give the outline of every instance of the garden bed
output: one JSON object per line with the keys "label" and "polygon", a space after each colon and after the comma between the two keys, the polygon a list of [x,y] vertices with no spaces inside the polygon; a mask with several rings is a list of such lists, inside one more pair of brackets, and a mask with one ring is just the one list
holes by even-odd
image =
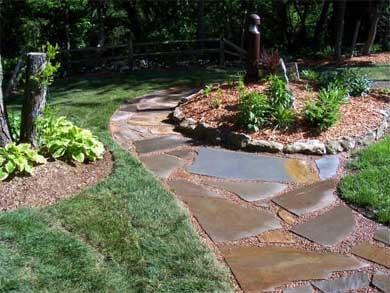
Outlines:
{"label": "garden bed", "polygon": [[[174,113],[175,118],[179,123],[180,128],[195,135],[207,137],[215,141],[219,141],[237,148],[253,148],[262,150],[311,153],[323,154],[328,153],[335,153],[351,149],[358,145],[364,145],[383,136],[388,125],[386,118],[390,104],[384,95],[372,92],[366,95],[358,97],[352,97],[348,103],[344,103],[340,109],[340,118],[334,126],[320,133],[308,125],[303,114],[305,105],[317,98],[318,90],[314,85],[299,81],[289,82],[289,89],[295,98],[294,107],[297,117],[293,124],[286,130],[265,127],[256,132],[250,132],[238,125],[240,99],[238,91],[234,85],[223,84],[207,95],[202,91],[194,95],[187,101],[179,106]],[[264,92],[266,88],[265,84],[247,85],[247,91],[257,91]],[[298,147],[301,143],[307,143],[310,145]],[[222,137],[213,137],[218,135]]]}
{"label": "garden bed", "polygon": [[37,207],[50,205],[61,199],[67,198],[87,187],[95,184],[111,174],[113,163],[111,152],[106,152],[102,160],[98,160],[94,162],[86,164],[75,162],[70,164],[60,160],[51,161],[36,167],[32,176],[17,176],[10,178],[6,181],[0,183],[0,211],[5,211],[23,207]]}
{"label": "garden bed", "polygon": [[331,58],[315,59],[311,59],[297,60],[298,64],[308,67],[312,67],[331,66],[335,65],[350,66],[357,66],[380,65],[386,65],[390,64],[390,52],[384,52],[362,56],[356,56],[349,58],[345,58],[340,62],[336,62]]}

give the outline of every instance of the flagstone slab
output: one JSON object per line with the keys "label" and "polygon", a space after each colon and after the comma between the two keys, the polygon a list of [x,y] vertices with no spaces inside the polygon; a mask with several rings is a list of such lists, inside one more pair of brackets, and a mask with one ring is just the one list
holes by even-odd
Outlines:
{"label": "flagstone slab", "polygon": [[323,157],[320,159],[316,160],[316,164],[319,170],[319,175],[321,180],[325,180],[333,177],[337,175],[338,168],[340,163],[338,155],[333,155],[331,156],[327,156]]}
{"label": "flagstone slab", "polygon": [[263,233],[258,236],[259,241],[269,243],[294,243],[296,242],[293,235],[291,233],[282,231],[283,230],[271,230],[273,231],[268,231]]}
{"label": "flagstone slab", "polygon": [[380,226],[382,227],[377,228],[377,229],[374,235],[374,239],[378,241],[382,242],[388,245],[390,245],[390,229],[386,227]]}
{"label": "flagstone slab", "polygon": [[292,231],[297,234],[314,242],[321,244],[325,246],[329,246],[334,245],[346,238],[349,234],[353,232],[354,226],[354,220],[352,212],[348,207],[343,206],[339,206],[317,217],[295,227]]}
{"label": "flagstone slab", "polygon": [[198,154],[194,162],[187,170],[192,173],[216,177],[226,179],[251,180],[256,180],[288,182],[306,182],[315,180],[317,176],[309,167],[306,161],[267,156],[261,156],[249,153],[228,151],[219,149],[209,148],[204,147],[199,149]]}
{"label": "flagstone slab", "polygon": [[140,100],[137,104],[137,110],[140,111],[145,111],[166,110],[173,110],[179,103],[183,97],[182,95],[175,96],[165,95],[157,96],[159,95],[151,95],[149,96],[144,98]]}
{"label": "flagstone slab", "polygon": [[158,126],[169,120],[169,114],[172,112],[168,111],[168,112],[164,111],[162,112],[147,112],[137,113],[133,114],[129,120],[127,120],[127,123],[134,125],[149,126]]}
{"label": "flagstone slab", "polygon": [[184,198],[201,196],[210,197],[220,197],[219,195],[214,192],[213,192],[198,184],[189,181],[184,179],[175,179],[170,181],[169,180],[168,184],[170,187],[179,197]]}
{"label": "flagstone slab", "polygon": [[271,182],[236,181],[215,181],[204,179],[206,180],[201,181],[207,185],[212,186],[216,188],[223,189],[236,194],[243,199],[250,202],[269,198],[282,191],[287,188],[286,184]]}
{"label": "flagstone slab", "polygon": [[272,199],[273,202],[281,206],[297,216],[301,216],[307,213],[313,212],[328,206],[337,200],[333,194],[336,188],[336,181],[332,180],[328,180],[326,181],[320,181],[311,185],[306,186],[287,192],[282,195]]}
{"label": "flagstone slab", "polygon": [[146,156],[148,157],[142,156],[141,155],[140,160],[144,163],[145,167],[158,177],[165,179],[169,178],[172,172],[176,170],[176,169],[184,166],[186,162],[175,157],[164,154],[157,154],[159,155]]}
{"label": "flagstone slab", "polygon": [[309,285],[307,285],[303,286],[294,288],[285,289],[284,288],[283,293],[312,293],[313,291],[313,287]]}
{"label": "flagstone slab", "polygon": [[151,152],[160,151],[168,149],[172,149],[181,146],[188,145],[191,140],[192,139],[185,138],[181,136],[162,136],[164,137],[160,137],[142,140],[136,141],[134,142],[137,152],[142,154]]}
{"label": "flagstone slab", "polygon": [[372,281],[372,285],[374,286],[383,292],[390,292],[390,275],[380,274],[375,274],[373,277]]}
{"label": "flagstone slab", "polygon": [[310,252],[296,248],[286,247],[255,247],[229,246],[227,247],[221,247],[221,251],[239,283],[245,292],[261,292],[270,288],[276,287],[292,281],[303,281],[315,279],[323,279],[329,277],[334,271],[352,270],[360,268],[365,265],[353,257],[338,254],[330,252]]}
{"label": "flagstone slab", "polygon": [[390,268],[390,248],[377,247],[369,243],[365,242],[354,247],[351,252],[356,255],[368,260],[384,266],[388,268]]}
{"label": "flagstone slab", "polygon": [[224,199],[201,196],[186,196],[183,200],[197,219],[202,227],[214,242],[232,241],[254,236],[269,230],[281,228],[281,226],[277,218],[265,211],[244,207]]}
{"label": "flagstone slab", "polygon": [[359,272],[352,275],[340,278],[313,282],[312,281],[312,285],[319,289],[321,292],[330,293],[343,293],[348,291],[353,290],[363,289],[369,287],[370,283],[369,277],[367,273],[363,272]]}
{"label": "flagstone slab", "polygon": [[167,153],[167,154],[175,156],[182,159],[189,159],[193,158],[195,153],[192,150],[188,149],[181,149],[179,150],[174,150]]}

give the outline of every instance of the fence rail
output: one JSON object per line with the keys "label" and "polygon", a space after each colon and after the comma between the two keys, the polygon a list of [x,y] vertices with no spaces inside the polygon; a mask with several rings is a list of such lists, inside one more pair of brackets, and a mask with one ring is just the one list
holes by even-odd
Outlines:
{"label": "fence rail", "polygon": [[149,42],[135,43],[131,42],[114,46],[98,47],[88,47],[68,50],[61,52],[62,58],[68,69],[72,70],[83,67],[125,67],[129,69],[136,67],[138,62],[170,63],[188,61],[195,59],[203,59],[212,60],[224,67],[226,60],[233,60],[241,62],[246,59],[246,51],[230,41],[223,38],[217,39],[208,38],[210,39],[186,40],[177,40],[157,42]]}

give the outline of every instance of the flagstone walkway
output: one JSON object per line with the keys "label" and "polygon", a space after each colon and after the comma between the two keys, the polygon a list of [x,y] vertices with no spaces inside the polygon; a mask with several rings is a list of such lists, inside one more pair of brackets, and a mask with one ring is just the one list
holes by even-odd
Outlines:
{"label": "flagstone walkway", "polygon": [[138,157],[147,169],[160,179],[163,185],[188,207],[191,214],[225,259],[242,291],[251,292],[390,292],[390,231],[388,227],[381,226],[357,213],[343,203],[335,194],[337,179],[342,168],[343,155],[335,156],[315,157],[299,155],[292,156],[261,153],[249,153],[226,150],[206,145],[183,136],[169,122],[170,114],[181,100],[192,94],[195,90],[173,88],[152,93],[120,107],[114,114],[110,122],[111,134],[118,144]]}

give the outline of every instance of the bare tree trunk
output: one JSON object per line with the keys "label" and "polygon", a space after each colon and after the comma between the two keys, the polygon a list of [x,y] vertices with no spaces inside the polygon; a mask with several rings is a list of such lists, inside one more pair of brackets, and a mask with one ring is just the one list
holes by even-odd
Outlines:
{"label": "bare tree trunk", "polygon": [[8,98],[13,90],[15,90],[18,80],[18,76],[23,63],[23,57],[25,53],[23,48],[20,53],[21,55],[14,69],[11,77],[9,81],[6,89],[4,94],[5,98]]}
{"label": "bare tree trunk", "polygon": [[43,112],[46,102],[46,98],[47,86],[41,83],[34,78],[46,66],[46,53],[28,53],[27,56],[26,84],[25,95],[25,99],[22,110],[22,116],[20,140],[23,142],[32,144],[33,146],[37,146],[37,141],[36,120]]}
{"label": "bare tree trunk", "polygon": [[205,38],[205,34],[204,11],[204,0],[198,0],[197,3],[197,30],[196,35],[197,33],[197,39],[203,39]]}
{"label": "bare tree trunk", "polygon": [[314,35],[314,42],[316,45],[316,47],[320,47],[321,39],[321,38],[323,35],[324,27],[326,22],[327,16],[329,10],[330,2],[329,0],[323,0],[322,4],[322,8],[320,16],[318,21],[316,24]]}
{"label": "bare tree trunk", "polygon": [[370,51],[375,39],[377,28],[378,22],[380,18],[381,13],[380,9],[382,6],[383,0],[376,3],[376,7],[371,18],[371,22],[367,40],[366,41],[362,51],[362,55],[366,55],[370,54]]}
{"label": "bare tree trunk", "polygon": [[356,46],[357,39],[361,23],[361,20],[358,20],[355,27],[352,43],[351,53],[350,57],[353,57],[355,48]]}
{"label": "bare tree trunk", "polygon": [[6,111],[3,99],[2,90],[2,85],[3,73],[2,69],[1,56],[0,57],[0,147],[4,147],[5,146],[12,141],[9,129],[7,118]]}
{"label": "bare tree trunk", "polygon": [[336,61],[340,61],[341,59],[341,52],[343,36],[344,28],[344,21],[346,6],[346,0],[335,0],[334,3],[334,7],[336,15],[336,39],[335,44],[334,57]]}

